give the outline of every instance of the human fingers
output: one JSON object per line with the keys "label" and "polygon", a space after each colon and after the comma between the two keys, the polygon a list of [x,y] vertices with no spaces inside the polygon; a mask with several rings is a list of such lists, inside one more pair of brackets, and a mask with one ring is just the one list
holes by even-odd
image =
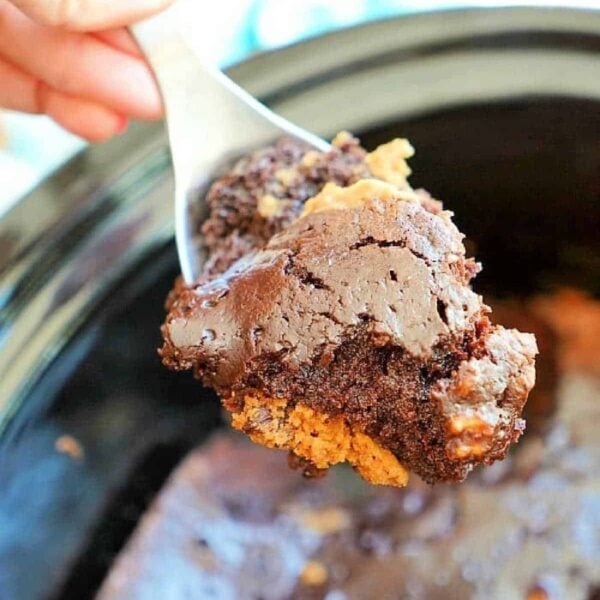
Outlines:
{"label": "human fingers", "polygon": [[123,132],[128,124],[126,118],[95,103],[80,99],[67,96],[50,88],[40,81],[5,60],[0,59],[0,106],[13,110],[31,113],[45,113],[56,121],[62,126],[75,134],[94,142],[103,141]]}
{"label": "human fingers", "polygon": [[122,52],[129,54],[134,57],[143,58],[143,54],[138,45],[126,28],[120,28],[103,31],[90,33],[93,37],[114,48]]}
{"label": "human fingers", "polygon": [[0,0],[0,55],[59,92],[103,105],[117,113],[140,119],[154,119],[162,116],[162,102],[152,72],[145,61],[118,50],[90,35],[63,31],[36,24],[5,0]]}
{"label": "human fingers", "polygon": [[35,79],[18,68],[0,58],[0,106],[7,109],[25,112],[37,112],[35,102]]}
{"label": "human fingers", "polygon": [[82,99],[68,96],[41,84],[38,94],[41,107],[45,113],[67,130],[86,139],[91,142],[102,142],[122,133],[127,129],[128,119],[124,116],[116,113],[99,104]]}
{"label": "human fingers", "polygon": [[27,0],[12,0],[22,11],[33,19],[42,24],[60,27],[74,31],[96,31],[125,26],[135,22],[162,10],[171,4],[174,0]]}

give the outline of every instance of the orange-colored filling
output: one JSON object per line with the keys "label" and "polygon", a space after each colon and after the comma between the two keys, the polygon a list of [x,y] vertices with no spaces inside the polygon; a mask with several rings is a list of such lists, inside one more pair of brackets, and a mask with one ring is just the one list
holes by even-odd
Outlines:
{"label": "orange-colored filling", "polygon": [[310,461],[319,469],[324,469],[338,463],[350,462],[365,480],[375,485],[406,486],[408,479],[408,472],[392,453],[356,427],[349,426],[342,416],[332,416],[315,410],[302,404],[291,406],[283,399],[247,395],[244,399],[243,408],[232,415],[232,426],[244,432],[255,442],[268,447],[289,450],[298,456]]}

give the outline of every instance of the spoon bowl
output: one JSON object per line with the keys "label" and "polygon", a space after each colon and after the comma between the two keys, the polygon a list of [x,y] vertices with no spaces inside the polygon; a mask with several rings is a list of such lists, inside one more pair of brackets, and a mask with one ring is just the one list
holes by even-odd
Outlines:
{"label": "spoon bowl", "polygon": [[197,217],[203,218],[208,213],[206,204],[194,212],[195,219],[191,220],[190,201],[202,201],[211,183],[237,159],[284,136],[297,139],[318,150],[325,151],[330,147],[326,142],[272,112],[222,73],[206,64],[186,35],[183,23],[190,22],[192,15],[185,16],[190,3],[179,2],[165,12],[132,27],[132,32],[154,70],[164,102],[169,141],[175,178],[175,226],[177,250],[183,277],[188,285],[199,279],[205,259],[204,253],[197,240]]}

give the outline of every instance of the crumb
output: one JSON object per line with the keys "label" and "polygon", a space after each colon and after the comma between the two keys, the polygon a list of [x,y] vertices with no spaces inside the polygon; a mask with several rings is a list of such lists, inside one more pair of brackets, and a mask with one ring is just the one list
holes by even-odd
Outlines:
{"label": "crumb", "polygon": [[269,218],[275,216],[279,212],[281,201],[272,195],[266,194],[259,199],[257,209],[258,213],[264,218]]}
{"label": "crumb", "polygon": [[317,164],[320,154],[316,151],[312,150],[305,153],[301,161],[302,166],[309,169],[313,167]]}
{"label": "crumb", "polygon": [[332,142],[332,146],[340,148],[349,143],[352,143],[354,139],[353,135],[347,131],[341,131],[333,138]]}
{"label": "crumb", "polygon": [[73,437],[69,435],[62,435],[55,440],[55,447],[56,451],[67,455],[74,460],[80,462],[84,459],[84,450],[80,443]]}
{"label": "crumb", "polygon": [[280,168],[275,173],[275,177],[283,186],[287,187],[291,186],[293,182],[297,175],[295,170],[290,168]]}
{"label": "crumb", "polygon": [[309,560],[305,565],[300,575],[300,581],[303,585],[310,586],[318,586],[322,585],[327,581],[328,575],[327,569],[321,562],[314,560]]}
{"label": "crumb", "polygon": [[549,600],[549,596],[545,590],[539,586],[535,586],[532,590],[528,592],[526,600]]}
{"label": "crumb", "polygon": [[331,506],[313,510],[296,510],[291,512],[296,520],[302,523],[302,525],[314,532],[324,535],[336,533],[350,527],[351,523],[350,513],[341,507]]}

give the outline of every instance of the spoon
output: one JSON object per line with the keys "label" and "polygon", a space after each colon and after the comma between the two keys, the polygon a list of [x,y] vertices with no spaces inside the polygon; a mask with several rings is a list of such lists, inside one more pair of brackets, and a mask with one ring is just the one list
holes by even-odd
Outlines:
{"label": "spoon", "polygon": [[185,35],[185,23],[193,23],[198,15],[190,10],[197,2],[178,2],[165,12],[133,26],[131,30],[155,73],[163,99],[175,180],[175,237],[180,265],[185,282],[192,285],[200,276],[205,257],[197,239],[197,217],[191,219],[190,202],[204,202],[201,210],[194,213],[206,217],[209,209],[204,199],[209,186],[235,160],[284,136],[299,140],[320,151],[328,151],[329,145],[321,139],[275,114],[219,71],[206,65]]}

